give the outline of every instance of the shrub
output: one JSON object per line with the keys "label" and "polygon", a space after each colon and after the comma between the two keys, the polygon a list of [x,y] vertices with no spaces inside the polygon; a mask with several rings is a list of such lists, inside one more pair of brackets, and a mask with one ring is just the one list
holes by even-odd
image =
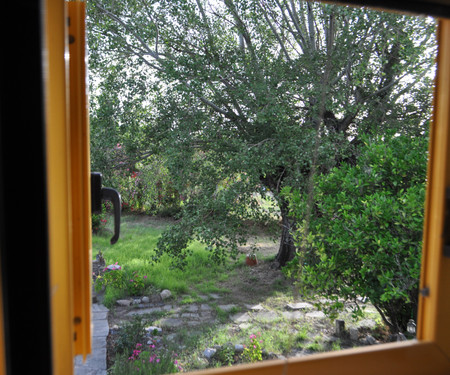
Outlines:
{"label": "shrub", "polygon": [[159,375],[178,372],[182,369],[177,359],[177,355],[166,350],[156,350],[154,344],[144,345],[138,342],[128,358],[124,354],[116,356],[115,364],[114,364],[110,372],[114,375],[120,375],[137,374],[139,373],[153,375]]}
{"label": "shrub", "polygon": [[249,340],[250,338],[250,340],[249,344],[245,346],[243,354],[244,361],[245,360],[249,362],[253,362],[262,361],[262,347],[261,349],[262,340],[259,340],[260,334],[258,332],[258,336],[254,334],[250,335]]}
{"label": "shrub", "polygon": [[102,230],[106,225],[107,223],[106,212],[106,208],[104,204],[102,206],[102,212],[97,214],[92,214],[91,222],[92,226],[92,231],[95,235],[96,234]]}
{"label": "shrub", "polygon": [[[427,137],[395,137],[367,141],[356,165],[343,164],[326,175],[317,176],[314,194],[314,213],[310,220],[308,234],[305,239],[304,227],[297,232],[297,245],[301,250],[289,270],[297,272],[304,293],[311,289],[331,301],[319,305],[324,311],[332,315],[344,308],[341,298],[355,302],[354,314],[360,314],[357,297],[362,295],[368,297],[392,331],[404,331],[409,318],[416,319],[418,299],[418,284],[420,273],[420,264],[426,170],[427,146]],[[285,189],[298,219],[304,218],[306,197],[299,192]]]}
{"label": "shrub", "polygon": [[106,267],[103,274],[98,276],[95,283],[95,288],[97,292],[104,288],[111,290],[112,289],[121,291],[131,296],[134,296],[142,294],[145,288],[148,283],[148,279],[147,275],[143,275],[136,271],[131,271],[127,269],[122,269],[118,265],[119,269],[109,270]]}

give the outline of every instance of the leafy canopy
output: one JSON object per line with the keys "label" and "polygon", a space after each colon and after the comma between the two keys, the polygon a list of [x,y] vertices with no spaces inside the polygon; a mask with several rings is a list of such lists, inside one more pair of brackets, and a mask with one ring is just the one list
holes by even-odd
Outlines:
{"label": "leafy canopy", "polygon": [[[96,111],[105,111],[103,104],[112,103],[117,111],[107,113],[111,134],[120,134],[131,161],[156,152],[165,154],[177,190],[186,197],[181,220],[162,237],[158,253],[169,252],[176,264],[182,266],[189,253],[187,244],[195,238],[205,243],[217,260],[236,253],[238,244],[244,242],[251,228],[245,224],[249,219],[266,220],[269,213],[261,209],[257,200],[258,194],[274,200],[282,219],[282,235],[277,259],[281,265],[294,256],[296,250],[290,233],[298,224],[289,217],[289,206],[279,193],[284,186],[293,186],[306,192],[311,174],[325,173],[347,161],[354,162],[364,134],[377,135],[389,131],[420,136],[425,131],[429,114],[430,92],[434,49],[434,25],[431,20],[309,2],[280,0],[226,0],[222,2],[199,0],[94,0],[88,3],[89,21],[90,65],[103,97]],[[114,77],[119,77],[119,91],[107,91],[115,85]]]}

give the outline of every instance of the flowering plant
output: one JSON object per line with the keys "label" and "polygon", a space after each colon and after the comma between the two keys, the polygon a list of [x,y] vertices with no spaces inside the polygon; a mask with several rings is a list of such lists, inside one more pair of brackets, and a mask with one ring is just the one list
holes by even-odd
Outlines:
{"label": "flowering plant", "polygon": [[177,354],[164,351],[156,352],[154,343],[147,346],[145,349],[142,344],[138,343],[129,358],[128,357],[127,368],[135,372],[158,375],[161,374],[174,373],[183,370],[177,359]]}
{"label": "flowering plant", "polygon": [[107,222],[106,213],[106,209],[104,204],[102,204],[102,212],[97,214],[92,214],[92,223],[91,221],[92,226],[92,230],[95,235],[97,233],[106,226]]}
{"label": "flowering plant", "polygon": [[247,361],[252,362],[262,361],[262,352],[261,345],[264,341],[258,339],[261,335],[258,331],[258,336],[254,334],[250,335],[249,337],[250,341],[249,345],[244,346],[243,358]]}
{"label": "flowering plant", "polygon": [[130,295],[136,295],[140,294],[143,290],[145,286],[144,282],[147,278],[146,274],[145,276],[140,275],[137,271],[133,271],[128,279],[127,284],[127,288]]}
{"label": "flowering plant", "polygon": [[112,287],[117,289],[121,289],[123,287],[125,279],[125,275],[122,271],[120,266],[117,262],[113,265],[110,265],[104,268],[104,272],[103,275],[99,275],[96,280],[95,285],[95,289],[98,293],[102,288],[107,287]]}

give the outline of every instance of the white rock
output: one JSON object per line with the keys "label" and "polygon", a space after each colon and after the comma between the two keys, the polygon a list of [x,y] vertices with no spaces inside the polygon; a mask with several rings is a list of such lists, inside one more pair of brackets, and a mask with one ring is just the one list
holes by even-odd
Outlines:
{"label": "white rock", "polygon": [[207,348],[203,353],[204,357],[208,358],[206,359],[211,359],[212,356],[216,353],[216,349],[211,348]]}
{"label": "white rock", "polygon": [[155,326],[148,326],[150,327],[146,327],[145,330],[151,334],[154,334],[155,332],[155,330],[158,334],[162,333],[162,328]]}
{"label": "white rock", "polygon": [[236,344],[234,348],[236,353],[242,353],[244,350],[244,345],[240,344]]}
{"label": "white rock", "polygon": [[145,296],[144,297],[143,296],[141,300],[142,302],[143,303],[149,303],[150,301],[149,297]]}
{"label": "white rock", "polygon": [[130,301],[132,300],[117,300],[116,303],[120,306],[130,306],[132,302]]}
{"label": "white rock", "polygon": [[312,309],[313,309],[313,305],[309,303],[305,302],[301,302],[297,303],[291,303],[286,306],[288,309],[295,310]]}
{"label": "white rock", "polygon": [[325,314],[321,311],[312,311],[314,312],[310,312],[306,314],[306,317],[313,318],[325,318]]}
{"label": "white rock", "polygon": [[163,290],[160,294],[161,298],[164,300],[170,298],[172,295],[170,291],[166,289],[167,290]]}

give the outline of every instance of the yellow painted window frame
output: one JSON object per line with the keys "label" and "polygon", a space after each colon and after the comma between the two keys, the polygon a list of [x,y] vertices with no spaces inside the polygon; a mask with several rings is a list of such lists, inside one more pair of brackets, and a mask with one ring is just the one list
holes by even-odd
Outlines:
{"label": "yellow painted window frame", "polygon": [[[90,266],[91,248],[89,203],[89,145],[87,112],[80,115],[85,118],[74,121],[68,98],[74,94],[69,85],[67,54],[68,50],[66,21],[67,13],[66,3],[60,0],[46,0],[44,4],[48,70],[47,75],[47,152],[50,248],[50,271],[52,302],[52,327],[54,374],[73,374],[73,356],[90,352],[90,314],[86,307],[90,299]],[[450,374],[450,258],[443,257],[442,238],[445,208],[444,204],[445,190],[450,184],[450,130],[450,20],[439,20],[438,35],[439,47],[433,118],[430,137],[428,180],[425,213],[424,239],[420,288],[429,292],[420,295],[417,340],[320,354],[302,358],[261,362],[257,364],[203,371],[197,373],[226,374],[331,374],[359,374],[363,373],[392,374]],[[81,198],[73,191],[80,189],[84,200],[81,208],[75,204]],[[73,126],[82,126],[74,132]],[[86,90],[81,86],[78,90]]]}

